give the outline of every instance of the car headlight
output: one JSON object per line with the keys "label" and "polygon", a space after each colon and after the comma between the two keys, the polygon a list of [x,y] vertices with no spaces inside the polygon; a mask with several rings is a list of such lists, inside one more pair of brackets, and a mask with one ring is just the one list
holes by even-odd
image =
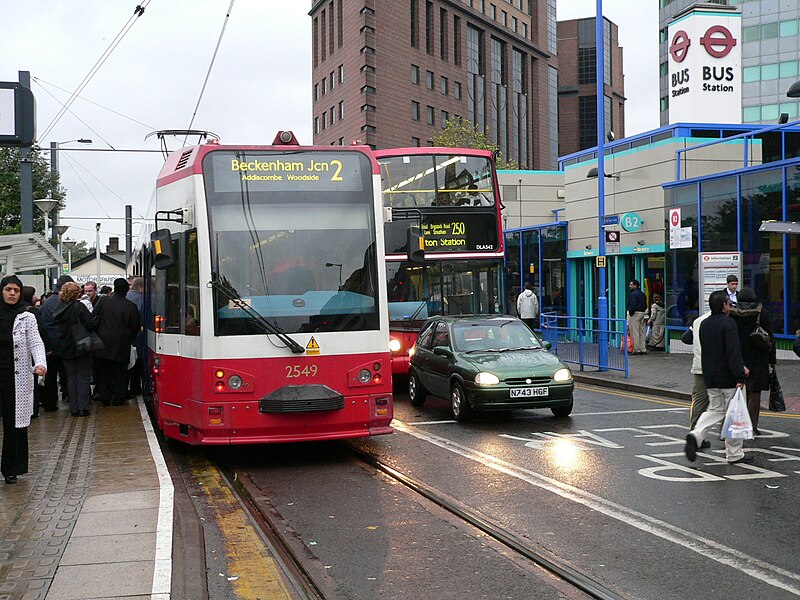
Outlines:
{"label": "car headlight", "polygon": [[391,338],[389,344],[389,350],[392,352],[397,352],[402,349],[401,348],[402,346],[401,341],[395,338]]}
{"label": "car headlight", "polygon": [[486,372],[479,372],[475,377],[475,383],[481,385],[497,385],[500,381],[498,377],[495,374]]}
{"label": "car headlight", "polygon": [[409,348],[408,353],[409,357],[412,357],[416,352],[416,346],[413,346]]}
{"label": "car headlight", "polygon": [[553,377],[554,381],[559,382],[564,382],[572,380],[572,375],[571,371],[567,368],[564,368],[557,370]]}

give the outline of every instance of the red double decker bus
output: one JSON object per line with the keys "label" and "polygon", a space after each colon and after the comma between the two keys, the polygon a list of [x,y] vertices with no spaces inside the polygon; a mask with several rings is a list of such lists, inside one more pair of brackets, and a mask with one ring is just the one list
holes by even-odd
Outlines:
{"label": "red double decker bus", "polygon": [[[430,316],[444,314],[488,314],[505,312],[503,265],[504,255],[500,201],[494,156],[490,150],[420,147],[374,151],[380,167],[384,210],[392,214],[384,229],[392,369],[394,375],[407,375],[409,359],[408,350],[414,345],[421,323]],[[420,227],[425,241],[424,262],[408,261],[407,230],[414,225]]]}
{"label": "red double decker bus", "polygon": [[152,231],[138,251],[134,270],[145,277],[148,385],[156,420],[166,436],[193,444],[233,444],[335,439],[391,433],[392,399],[381,197],[379,167],[369,147],[301,147],[290,132],[280,132],[270,146],[233,146],[205,143],[171,153],[158,177]]}

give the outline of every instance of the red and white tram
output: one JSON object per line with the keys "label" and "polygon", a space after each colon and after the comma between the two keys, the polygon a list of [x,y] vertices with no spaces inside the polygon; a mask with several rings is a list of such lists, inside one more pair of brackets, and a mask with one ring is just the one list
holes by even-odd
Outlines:
{"label": "red and white tram", "polygon": [[369,147],[301,147],[290,132],[279,132],[271,146],[226,146],[211,141],[170,154],[158,178],[154,207],[155,227],[136,255],[134,270],[145,277],[148,385],[157,422],[166,436],[192,444],[236,444],[348,438],[390,433],[393,410],[379,166]]}

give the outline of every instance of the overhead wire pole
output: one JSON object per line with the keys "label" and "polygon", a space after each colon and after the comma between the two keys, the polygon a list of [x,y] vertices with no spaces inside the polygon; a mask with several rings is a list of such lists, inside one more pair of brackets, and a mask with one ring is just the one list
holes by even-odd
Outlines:
{"label": "overhead wire pole", "polygon": [[[603,227],[603,219],[605,211],[604,186],[605,179],[604,156],[605,125],[604,112],[604,55],[605,43],[604,34],[602,0],[597,0],[596,7],[596,100],[597,122],[597,154],[598,184],[598,256],[605,258],[605,231]],[[600,371],[608,371],[609,331],[609,311],[607,293],[607,269],[604,264],[598,267],[599,294],[598,299],[598,365]]]}

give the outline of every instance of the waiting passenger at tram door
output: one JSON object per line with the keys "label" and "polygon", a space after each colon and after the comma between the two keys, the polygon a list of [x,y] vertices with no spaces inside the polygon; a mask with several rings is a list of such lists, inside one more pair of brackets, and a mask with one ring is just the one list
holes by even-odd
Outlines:
{"label": "waiting passenger at tram door", "polygon": [[103,300],[96,311],[98,324],[97,333],[105,347],[101,356],[96,356],[98,380],[97,389],[101,402],[106,405],[120,406],[124,404],[128,387],[128,376],[127,367],[130,359],[131,347],[140,329],[140,319],[139,312],[135,304],[126,298],[129,288],[128,280],[119,278],[114,281],[114,292]]}

